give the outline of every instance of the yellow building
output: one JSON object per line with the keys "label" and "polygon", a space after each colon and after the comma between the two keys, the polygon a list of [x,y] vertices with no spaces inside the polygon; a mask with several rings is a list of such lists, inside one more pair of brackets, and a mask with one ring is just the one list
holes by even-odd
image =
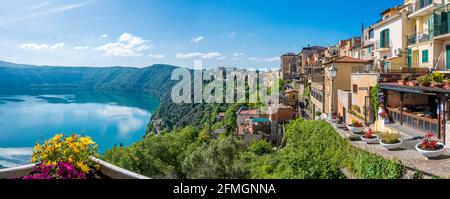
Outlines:
{"label": "yellow building", "polygon": [[[346,56],[344,56],[328,62],[324,64],[325,72],[324,70],[323,93],[324,93],[322,102],[317,105],[322,105],[322,109],[325,114],[329,116],[330,115],[338,112],[337,103],[338,105],[338,90],[351,90],[351,79],[352,71],[356,69],[360,69],[366,65],[367,61]],[[335,72],[335,76],[333,79],[333,69]]]}
{"label": "yellow building", "polygon": [[410,33],[407,38],[407,43],[408,47],[407,52],[407,64],[408,68],[429,68],[431,69],[437,66],[441,49],[442,43],[441,41],[436,41],[433,39],[434,35],[434,12],[438,7],[442,6],[442,0],[405,0],[404,5],[408,7],[409,29]]}

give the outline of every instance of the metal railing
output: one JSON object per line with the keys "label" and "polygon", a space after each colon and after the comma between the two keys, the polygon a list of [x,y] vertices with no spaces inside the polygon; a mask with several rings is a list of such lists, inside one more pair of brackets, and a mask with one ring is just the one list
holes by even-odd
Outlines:
{"label": "metal railing", "polygon": [[436,9],[435,10],[433,15],[434,17],[434,34],[435,38],[437,36],[444,35],[450,33],[449,30],[449,25],[450,21],[448,19],[448,13],[450,10],[450,4],[446,4],[446,5],[440,7]]}
{"label": "metal railing", "polygon": [[432,30],[427,31],[429,32],[423,32],[415,33],[408,35],[408,40],[407,38],[408,45],[420,44],[421,43],[430,41],[432,37]]}
{"label": "metal railing", "polygon": [[391,48],[392,46],[392,40],[376,40],[374,43],[374,49],[377,50],[387,48]]}
{"label": "metal railing", "polygon": [[315,83],[322,84],[324,81],[324,76],[322,75],[312,75],[311,78],[313,83]]}
{"label": "metal railing", "polygon": [[417,1],[417,3],[416,4],[412,4],[410,5],[408,10],[408,14],[412,14],[424,8],[433,4],[433,0],[420,0],[422,1]]}

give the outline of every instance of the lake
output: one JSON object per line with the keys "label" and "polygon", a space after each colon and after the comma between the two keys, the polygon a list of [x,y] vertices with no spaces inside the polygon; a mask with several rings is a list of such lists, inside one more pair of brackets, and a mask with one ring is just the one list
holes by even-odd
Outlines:
{"label": "lake", "polygon": [[36,142],[41,142],[52,137],[58,133],[64,133],[68,135],[75,133],[90,136],[99,146],[100,153],[116,145],[129,145],[141,139],[144,135],[152,114],[160,104],[157,98],[149,95],[132,93],[96,92],[57,90],[34,90],[29,91],[0,92],[0,168],[28,164],[31,157],[32,149]]}

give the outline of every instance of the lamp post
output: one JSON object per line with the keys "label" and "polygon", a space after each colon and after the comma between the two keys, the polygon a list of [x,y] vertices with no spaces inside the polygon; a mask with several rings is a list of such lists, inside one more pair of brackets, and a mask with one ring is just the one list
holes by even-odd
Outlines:
{"label": "lamp post", "polygon": [[333,66],[332,64],[328,70],[328,75],[331,80],[331,86],[330,91],[331,95],[330,112],[330,117],[333,117],[334,105],[334,80],[337,74],[337,70],[335,66],[334,67],[334,63]]}

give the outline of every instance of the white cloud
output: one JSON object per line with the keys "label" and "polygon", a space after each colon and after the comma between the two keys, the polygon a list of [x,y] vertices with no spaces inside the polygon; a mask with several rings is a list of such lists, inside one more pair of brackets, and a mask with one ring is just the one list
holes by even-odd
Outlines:
{"label": "white cloud", "polygon": [[41,50],[48,49],[48,45],[46,44],[39,44],[30,43],[26,44],[23,44],[19,47],[22,49],[27,50]]}
{"label": "white cloud", "polygon": [[60,49],[58,48],[62,48],[66,45],[65,44],[61,42],[62,43],[58,43],[51,46],[50,47],[49,49],[51,50]]}
{"label": "white cloud", "polygon": [[67,4],[57,8],[40,12],[29,14],[30,15],[21,16],[0,21],[0,25],[17,22],[33,18],[41,16],[48,15],[61,12],[67,11],[82,7],[88,4],[85,2],[80,2],[82,3]]}
{"label": "white cloud", "polygon": [[197,58],[205,54],[197,52],[192,52],[194,53],[185,53],[187,54],[182,53],[178,53],[176,54],[176,58],[181,59]]}
{"label": "white cloud", "polygon": [[163,54],[149,54],[148,56],[154,59],[161,59],[165,58],[165,55]]}
{"label": "white cloud", "polygon": [[226,56],[220,56],[222,57],[218,57],[217,60],[223,60],[227,58]]}
{"label": "white cloud", "polygon": [[144,38],[133,36],[132,34],[128,33],[123,33],[116,42],[107,44],[94,48],[96,50],[103,51],[106,55],[117,56],[129,57],[142,56],[140,52],[148,49],[154,46],[148,44],[146,44],[150,42],[147,40],[142,39]]}
{"label": "white cloud", "polygon": [[222,55],[221,53],[217,52],[210,52],[208,53],[207,53],[200,57],[204,59],[209,59],[221,57]]}
{"label": "white cloud", "polygon": [[90,49],[90,47],[88,46],[78,46],[73,48],[75,49],[73,50],[83,50]]}
{"label": "white cloud", "polygon": [[218,52],[213,52],[203,53],[197,52],[194,52],[190,53],[185,53],[187,54],[181,53],[177,53],[175,58],[182,59],[198,58],[205,59],[210,59],[217,58],[222,56],[222,54]]}
{"label": "white cloud", "polygon": [[256,57],[255,57],[250,57],[249,60],[251,61],[255,61],[260,59]]}
{"label": "white cloud", "polygon": [[192,39],[191,38],[191,42],[198,43],[205,38],[202,36],[200,36]]}
{"label": "white cloud", "polygon": [[238,57],[245,56],[245,54],[243,53],[235,53],[234,52],[233,57]]}
{"label": "white cloud", "polygon": [[274,57],[272,58],[267,58],[263,60],[267,62],[273,62],[278,61],[281,59],[278,57]]}
{"label": "white cloud", "polygon": [[99,39],[100,41],[110,36],[107,34],[102,34]]}

